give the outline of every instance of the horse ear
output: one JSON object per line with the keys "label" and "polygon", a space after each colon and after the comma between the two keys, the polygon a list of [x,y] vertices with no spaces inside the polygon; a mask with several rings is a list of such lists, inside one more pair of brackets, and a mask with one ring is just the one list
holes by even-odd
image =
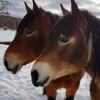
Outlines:
{"label": "horse ear", "polygon": [[66,16],[70,14],[70,12],[64,8],[62,4],[60,2],[61,11],[62,9],[63,16]]}
{"label": "horse ear", "polygon": [[76,14],[80,11],[75,1],[73,0],[71,0],[71,4],[72,14]]}
{"label": "horse ear", "polygon": [[37,12],[38,11],[38,7],[35,1],[36,0],[32,0],[33,2],[33,11]]}
{"label": "horse ear", "polygon": [[29,8],[26,2],[24,2],[26,9],[27,13],[31,12],[32,10],[30,7]]}

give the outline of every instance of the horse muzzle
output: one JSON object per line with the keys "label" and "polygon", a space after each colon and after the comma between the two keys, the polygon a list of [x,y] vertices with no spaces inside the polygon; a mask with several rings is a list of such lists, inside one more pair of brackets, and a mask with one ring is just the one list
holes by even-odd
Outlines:
{"label": "horse muzzle", "polygon": [[51,82],[52,78],[51,69],[50,71],[49,67],[47,63],[38,63],[34,64],[34,66],[32,68],[31,74],[32,80],[33,85],[37,87],[40,86],[44,87],[45,86],[46,86]]}
{"label": "horse muzzle", "polygon": [[39,87],[39,86],[43,87],[47,81],[48,81],[50,77],[48,77],[43,81],[38,82],[40,81],[38,81],[39,77],[39,73],[37,71],[33,71],[32,73],[31,71],[32,81],[33,85],[37,87]]}
{"label": "horse muzzle", "polygon": [[9,59],[4,59],[4,64],[7,70],[10,71],[14,74],[15,74],[21,69],[22,65],[14,61],[10,61]]}

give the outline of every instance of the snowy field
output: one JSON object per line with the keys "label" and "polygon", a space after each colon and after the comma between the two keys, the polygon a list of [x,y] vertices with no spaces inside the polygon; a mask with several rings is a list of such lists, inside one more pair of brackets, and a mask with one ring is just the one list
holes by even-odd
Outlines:
{"label": "snowy field", "polygon": [[[47,100],[47,97],[44,95],[43,97],[42,92],[43,94],[42,88],[36,88],[32,85],[31,80],[31,74],[30,76],[31,69],[31,65],[33,64],[29,64],[23,67],[20,72],[16,75],[14,75],[6,70],[3,64],[3,57],[4,53],[7,48],[8,47],[4,45],[0,45],[0,100]],[[85,75],[82,80],[81,83],[80,87],[76,94],[75,99],[76,100],[91,100],[90,97],[89,88],[90,80],[91,80],[88,74],[85,74]],[[1,29],[0,30],[0,41],[6,41],[13,40],[13,39],[15,35],[15,31],[13,31],[9,30],[5,31]],[[60,100],[62,99],[57,99]]]}

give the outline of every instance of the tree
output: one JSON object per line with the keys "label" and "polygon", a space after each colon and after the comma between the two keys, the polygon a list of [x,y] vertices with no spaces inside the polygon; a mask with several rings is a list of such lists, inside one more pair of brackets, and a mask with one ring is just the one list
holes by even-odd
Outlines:
{"label": "tree", "polygon": [[0,0],[0,14],[4,14],[8,15],[9,14],[8,11],[8,7],[12,5],[8,0]]}

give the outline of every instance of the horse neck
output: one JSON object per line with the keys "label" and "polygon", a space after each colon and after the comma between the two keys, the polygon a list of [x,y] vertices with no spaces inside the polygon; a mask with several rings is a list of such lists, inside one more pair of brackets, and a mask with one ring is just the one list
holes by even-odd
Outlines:
{"label": "horse neck", "polygon": [[[100,19],[97,19],[94,24],[95,24],[95,29],[94,30],[95,34],[94,39],[94,45],[93,43],[94,47],[94,57],[95,55],[94,59],[94,63],[95,61],[93,68],[94,66],[94,69],[95,75],[100,77]],[[99,79],[100,79],[100,78],[99,77]]]}

